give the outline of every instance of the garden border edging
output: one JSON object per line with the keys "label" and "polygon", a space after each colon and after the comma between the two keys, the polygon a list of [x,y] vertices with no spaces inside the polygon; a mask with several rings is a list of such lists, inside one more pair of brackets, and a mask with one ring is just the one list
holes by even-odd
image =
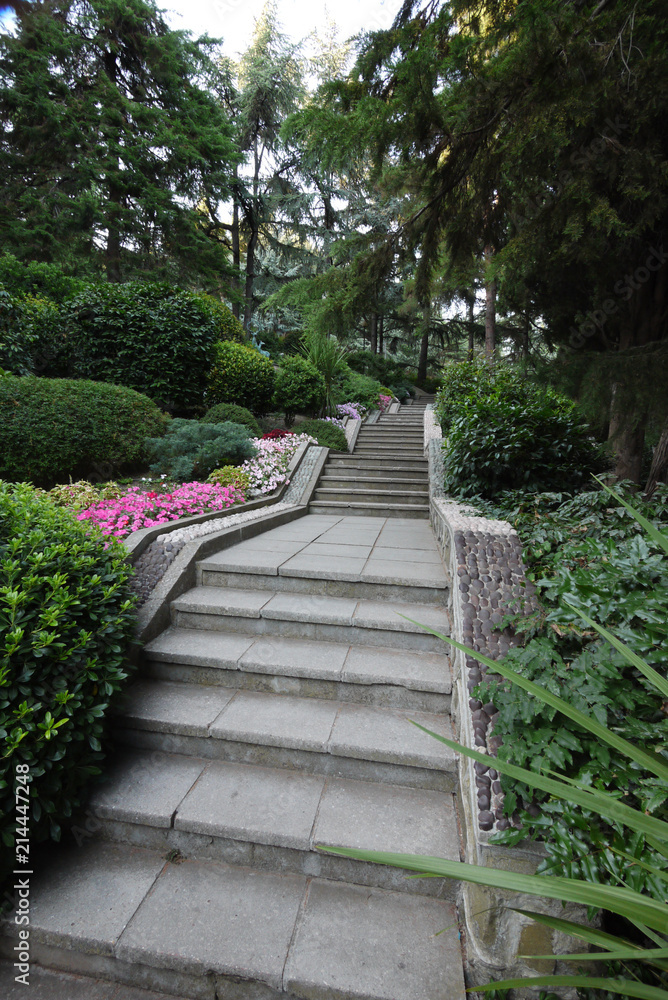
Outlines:
{"label": "garden border edging", "polygon": [[[516,641],[511,631],[495,629],[504,613],[517,610],[516,601],[532,601],[533,589],[525,577],[519,537],[509,523],[482,517],[468,506],[445,497],[441,435],[429,407],[425,412],[425,446],[429,462],[430,520],[450,580],[448,607],[453,639],[494,659],[503,656]],[[577,941],[510,910],[511,906],[582,920],[585,908],[464,882],[461,888],[461,914],[466,931],[468,972],[471,985],[480,985],[500,976],[530,978],[538,974],[574,971],[556,958],[561,953],[578,950]],[[510,849],[489,842],[502,815],[497,771],[474,763],[470,758],[459,755],[459,803],[464,845],[464,859],[467,863],[532,875],[546,852],[539,842],[526,841]],[[481,718],[483,706],[470,698],[470,691],[480,681],[484,668],[471,656],[451,647],[452,681],[452,715],[458,742],[492,755],[498,745]],[[555,954],[554,961],[526,962],[518,954]],[[528,987],[510,994],[516,997],[535,997],[539,991]],[[575,996],[574,991],[565,991],[562,996]]]}

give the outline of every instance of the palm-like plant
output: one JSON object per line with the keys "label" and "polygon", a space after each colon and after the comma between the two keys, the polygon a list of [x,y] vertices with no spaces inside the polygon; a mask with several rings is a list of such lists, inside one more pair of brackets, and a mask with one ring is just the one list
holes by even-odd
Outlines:
{"label": "palm-like plant", "polygon": [[303,335],[301,351],[303,355],[321,374],[325,382],[325,397],[323,405],[323,416],[333,415],[335,411],[334,390],[337,377],[345,372],[347,367],[345,362],[346,350],[333,336],[315,331],[308,331]]}
{"label": "palm-like plant", "polygon": [[[562,955],[558,958],[576,963],[610,961],[641,963],[654,974],[655,986],[630,978],[610,978],[584,974],[536,976],[529,979],[532,986],[598,989],[643,1000],[668,1000],[668,907],[665,901],[652,898],[621,885],[604,885],[573,878],[521,874],[430,857],[326,847],[326,851],[412,870],[428,876],[451,877],[474,883],[603,909],[623,917],[653,944],[646,948],[634,941],[560,918],[525,910],[518,911],[547,926],[583,940],[595,950]],[[656,853],[668,860],[668,823],[625,804],[614,795],[573,781],[565,776],[540,774],[495,758],[494,767],[505,775],[581,807],[604,818],[624,825],[631,834],[641,834]],[[587,716],[545,688],[516,673],[501,661],[494,661],[433,630],[427,629],[458,649],[473,656],[497,674],[545,702],[630,759],[640,769],[651,775],[668,797],[668,762],[663,754],[641,749],[592,718]],[[664,698],[668,700],[668,680],[641,659],[636,653],[579,609],[573,609],[626,659]],[[654,541],[668,556],[668,538],[631,506],[608,490],[628,508]],[[471,759],[489,765],[489,756],[431,732],[432,736]],[[527,986],[527,979],[508,979],[475,988],[486,991]],[[652,866],[653,875],[668,887],[668,872]],[[530,956],[534,959],[551,959],[555,956]]]}

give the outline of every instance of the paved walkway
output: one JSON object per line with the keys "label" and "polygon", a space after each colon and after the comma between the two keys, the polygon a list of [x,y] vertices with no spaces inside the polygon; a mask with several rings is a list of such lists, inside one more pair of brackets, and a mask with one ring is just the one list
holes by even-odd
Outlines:
{"label": "paved walkway", "polygon": [[[90,801],[89,829],[78,848],[57,850],[54,862],[33,885],[31,943],[35,962],[128,985],[128,989],[96,984],[86,996],[103,1000],[140,1000],[133,988],[142,987],[191,1000],[280,1000],[463,1000],[464,990],[453,882],[409,879],[398,870],[342,858],[315,849],[318,843],[460,858],[455,808],[456,762],[449,750],[410,724],[412,719],[437,732],[450,733],[450,666],[444,644],[413,622],[448,632],[446,578],[428,522],[411,519],[310,514],[202,561],[197,587],[172,603],[172,626],[146,648],[142,676],[129,688],[117,721],[118,753]],[[33,993],[36,1000],[66,996],[55,991]]]}

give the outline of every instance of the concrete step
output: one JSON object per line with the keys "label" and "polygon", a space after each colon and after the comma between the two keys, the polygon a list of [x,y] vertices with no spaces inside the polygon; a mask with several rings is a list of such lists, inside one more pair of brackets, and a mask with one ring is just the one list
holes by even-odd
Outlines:
{"label": "concrete step", "polygon": [[369,452],[377,451],[379,457],[384,457],[390,453],[395,453],[403,455],[407,457],[423,457],[423,446],[422,441],[416,444],[409,443],[396,439],[388,439],[387,443],[366,442],[358,439],[353,453],[365,454]]}
{"label": "concrete step", "polygon": [[382,489],[354,488],[352,486],[334,487],[327,482],[317,487],[314,493],[314,500],[353,502],[373,502],[395,504],[417,504],[425,507],[428,503],[429,493],[428,489],[422,489],[402,490],[395,487]]}
{"label": "concrete step", "polygon": [[412,451],[405,449],[401,449],[394,447],[382,448],[361,446],[359,450],[357,448],[351,454],[357,458],[372,458],[376,460],[382,460],[394,463],[394,461],[416,461],[423,457],[422,449]]}
{"label": "concrete step", "polygon": [[403,427],[399,430],[393,425],[384,426],[372,425],[370,426],[361,428],[357,440],[380,440],[391,439],[400,433],[403,440],[420,443],[423,439],[423,430],[420,426],[415,428]]}
{"label": "concrete step", "polygon": [[251,635],[173,628],[168,629],[145,647],[143,675],[163,680],[254,690],[408,710],[448,714],[451,701],[451,669],[445,646],[440,653],[400,650],[390,647],[358,647],[345,644],[272,636],[265,639]]}
{"label": "concrete step", "polygon": [[379,459],[370,459],[352,455],[347,458],[336,458],[328,460],[323,470],[323,475],[345,474],[351,476],[362,476],[385,477],[390,475],[422,480],[428,482],[428,461],[420,459],[413,461],[409,460],[392,463]]}
{"label": "concrete step", "polygon": [[[54,861],[31,884],[30,961],[135,987],[143,987],[196,1000],[297,1000],[416,1000],[447,995],[448,1000],[465,1000],[455,906],[450,901],[358,886],[290,873],[277,874],[219,862],[188,860],[167,862],[161,852],[94,840],[80,848],[54,851]],[[18,929],[8,922],[1,946],[4,958],[13,958]]]}
{"label": "concrete step", "polygon": [[363,489],[367,484],[370,489],[385,491],[389,488],[398,488],[405,492],[416,492],[428,495],[428,481],[415,478],[407,478],[398,474],[394,477],[385,475],[362,475],[344,474],[338,470],[325,468],[319,481],[320,487],[344,490],[353,485]]}
{"label": "concrete step", "polygon": [[399,870],[318,852],[316,844],[412,853],[459,860],[457,824],[453,796],[449,793],[333,778],[282,769],[135,750],[120,753],[107,769],[105,781],[94,790],[88,805],[103,838],[167,852],[176,850],[189,859],[221,861],[265,871],[291,872],[422,895],[455,898],[457,883],[436,879],[412,880]]}
{"label": "concrete step", "polygon": [[149,750],[288,769],[364,781],[372,781],[451,792],[456,786],[457,770],[455,755],[446,747],[411,724],[413,720],[431,731],[452,737],[451,720],[445,715],[411,712],[286,695],[147,679],[139,681],[130,687],[117,706],[115,738],[120,743]]}
{"label": "concrete step", "polygon": [[294,593],[255,589],[241,589],[201,586],[192,589],[171,603],[172,622],[176,627],[261,635],[283,636],[349,643],[355,645],[388,646],[401,649],[441,652],[444,646],[441,640],[413,623],[417,621],[444,634],[448,633],[449,623],[445,605],[431,605]]}
{"label": "concrete step", "polygon": [[325,514],[330,513],[345,516],[400,517],[407,517],[425,520],[429,520],[429,506],[412,506],[407,504],[353,503],[345,503],[332,501],[312,500],[309,505],[309,511],[314,514]]}

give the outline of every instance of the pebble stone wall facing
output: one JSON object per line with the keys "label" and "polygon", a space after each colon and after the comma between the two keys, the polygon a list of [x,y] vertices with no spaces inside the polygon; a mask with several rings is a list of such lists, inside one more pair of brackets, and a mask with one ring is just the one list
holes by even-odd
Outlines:
{"label": "pebble stone wall facing", "polygon": [[174,521],[173,526],[151,543],[134,562],[135,574],[133,585],[139,597],[138,606],[144,604],[175,558],[187,542],[237,524],[244,523],[266,515],[269,511],[276,512],[301,504],[316,465],[324,449],[311,444],[302,454],[301,459],[289,482],[288,487],[278,502],[258,509],[230,514],[195,524],[179,527],[179,521]]}

